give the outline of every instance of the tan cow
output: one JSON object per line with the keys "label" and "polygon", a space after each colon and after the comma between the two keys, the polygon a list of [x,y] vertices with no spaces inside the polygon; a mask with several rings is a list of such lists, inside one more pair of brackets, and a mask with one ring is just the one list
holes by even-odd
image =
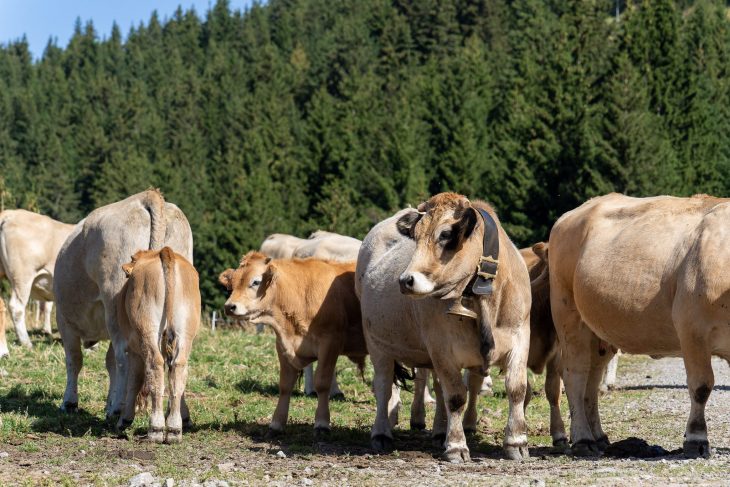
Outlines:
{"label": "tan cow", "polygon": [[290,397],[300,371],[314,360],[319,361],[314,379],[318,400],[314,426],[316,435],[330,430],[329,399],[330,387],[338,356],[345,355],[356,363],[362,369],[367,351],[362,331],[360,305],[354,290],[354,263],[341,263],[311,259],[289,259],[273,260],[258,252],[249,252],[242,259],[238,268],[225,270],[220,276],[220,281],[231,293],[224,307],[229,316],[271,326],[276,335],[276,346],[280,365],[279,400],[270,425],[271,432],[283,432],[288,416]]}
{"label": "tan cow", "polygon": [[59,252],[55,267],[53,288],[57,304],[57,321],[66,356],[67,382],[62,407],[63,411],[74,411],[78,406],[78,376],[82,366],[81,343],[112,339],[105,359],[110,381],[106,410],[108,418],[119,413],[125,397],[127,375],[126,340],[117,322],[116,297],[127,280],[122,267],[139,248],[155,250],[168,246],[192,262],[192,232],[183,212],[173,204],[166,202],[158,190],[149,190],[95,210],[77,224]]}
{"label": "tan cow", "polygon": [[[178,443],[182,438],[183,416],[189,421],[189,411],[181,412],[188,373],[188,361],[194,339],[200,326],[201,304],[197,271],[183,256],[176,254],[168,246],[158,250],[139,251],[132,257],[132,261],[122,267],[128,278],[117,298],[117,313],[119,326],[127,341],[129,368],[125,403],[117,425],[120,432],[131,425],[134,419],[136,398],[140,391],[151,397],[151,411],[148,438],[154,442]],[[166,419],[163,409],[165,390],[165,368],[169,375],[169,412]]]}
{"label": "tan cow", "polygon": [[691,407],[684,438],[684,454],[689,457],[710,456],[704,410],[714,382],[711,360],[712,354],[730,360],[730,277],[728,236],[730,232],[730,200],[700,195],[689,198],[668,197],[633,198],[617,194],[610,194],[589,201],[562,216],[551,230],[549,258],[552,313],[563,351],[563,377],[570,407],[572,452],[577,455],[595,454],[609,443],[601,425],[598,406],[598,387],[606,364],[613,354],[613,347],[602,346],[602,341],[615,345],[628,353],[683,357],[686,368]]}
{"label": "tan cow", "polygon": [[[23,346],[32,347],[28,334],[25,321],[25,310],[30,298],[46,301],[52,301],[54,297],[52,288],[55,262],[59,251],[64,242],[75,226],[56,221],[46,216],[24,210],[5,210],[0,215],[0,278],[7,277],[10,283],[11,295],[8,305],[18,339]],[[44,317],[43,333],[52,334],[50,318],[51,303],[48,303]],[[0,330],[0,357],[8,354],[4,325]]]}
{"label": "tan cow", "polygon": [[[364,239],[357,266],[357,288],[362,300],[363,326],[375,372],[374,384],[377,404],[376,420],[372,432],[372,444],[375,449],[382,450],[392,447],[392,435],[389,422],[390,384],[396,360],[410,366],[433,368],[443,393],[445,408],[437,407],[433,436],[438,441],[444,440],[445,457],[452,461],[464,461],[470,458],[463,430],[476,428],[476,414],[460,421],[467,400],[466,389],[461,379],[461,369],[471,369],[470,388],[481,386],[481,372],[492,364],[501,366],[506,372],[506,386],[510,409],[504,444],[505,452],[510,459],[529,457],[523,407],[527,386],[526,366],[529,344],[530,283],[527,269],[517,250],[499,225],[492,209],[480,201],[473,204],[463,196],[447,193],[435,196],[415,210],[407,209],[376,225]],[[499,243],[499,272],[493,282],[494,294],[477,299],[479,323],[470,318],[447,313],[454,310],[453,299],[458,298],[476,273],[481,258],[485,234]],[[485,224],[476,208],[487,210],[497,226],[485,233]],[[470,405],[467,412],[476,410]],[[423,299],[409,299],[417,295]]]}

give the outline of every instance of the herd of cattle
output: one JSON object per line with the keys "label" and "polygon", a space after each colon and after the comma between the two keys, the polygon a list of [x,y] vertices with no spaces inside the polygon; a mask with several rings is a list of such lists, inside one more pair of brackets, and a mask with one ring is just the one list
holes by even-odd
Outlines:
{"label": "herd of cattle", "polygon": [[[606,367],[617,351],[684,358],[691,406],[683,444],[686,457],[710,456],[704,410],[713,386],[712,354],[730,360],[730,245],[730,201],[709,196],[634,198],[616,194],[595,198],[557,219],[548,241],[520,250],[513,245],[489,204],[452,193],[442,193],[417,206],[402,210],[374,226],[362,241],[320,230],[306,240],[278,233],[267,238],[259,250],[246,253],[236,268],[223,271],[218,280],[230,292],[224,308],[228,316],[274,329],[280,366],[279,399],[269,427],[273,434],[285,430],[291,396],[300,372],[310,366],[305,386],[319,397],[313,426],[317,436],[330,430],[329,399],[339,392],[335,371],[338,356],[345,355],[362,370],[369,355],[374,371],[373,387],[377,408],[370,441],[375,451],[391,450],[400,401],[398,385],[408,377],[416,382],[410,427],[424,429],[428,374],[433,371],[436,405],[432,436],[444,449],[444,458],[457,462],[470,459],[465,433],[477,427],[477,398],[492,365],[503,370],[509,413],[502,447],[508,459],[529,457],[525,408],[531,396],[527,370],[546,372],[545,391],[550,407],[550,431],[554,445],[577,456],[598,455],[610,444],[601,426],[597,399]],[[156,442],[178,442],[190,417],[184,394],[190,352],[201,318],[198,276],[192,264],[193,242],[191,229],[182,211],[152,189],[96,210],[74,226],[20,209],[0,213],[0,277],[7,277],[11,284],[10,312],[20,344],[30,347],[24,315],[29,298],[57,302],[57,323],[66,354],[67,384],[61,409],[68,412],[78,409],[77,379],[82,366],[82,347],[110,339],[106,362],[110,381],[106,407],[107,417],[119,416],[117,427],[122,430],[131,424],[139,398],[151,399],[149,438]],[[562,378],[570,407],[570,445],[559,409]],[[4,309],[0,309],[0,356],[9,354],[5,337]],[[169,396],[169,413],[163,413],[164,396]]]}

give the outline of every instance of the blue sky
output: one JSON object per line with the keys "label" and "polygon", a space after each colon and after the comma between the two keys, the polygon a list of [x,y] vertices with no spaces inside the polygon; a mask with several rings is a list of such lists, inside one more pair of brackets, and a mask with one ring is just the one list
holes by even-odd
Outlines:
{"label": "blue sky", "polygon": [[[91,19],[97,32],[102,37],[107,37],[111,31],[112,23],[116,21],[125,37],[132,25],[138,25],[140,21],[147,22],[153,10],[157,10],[161,20],[171,16],[180,4],[185,9],[193,7],[202,18],[216,0],[0,0],[0,43],[5,44],[9,41],[21,38],[25,34],[29,42],[31,51],[36,58],[41,56],[50,37],[57,39],[57,44],[62,47],[66,46],[72,34],[76,18],[81,18],[82,24]],[[240,10],[250,4],[251,0],[230,0],[231,9]]]}

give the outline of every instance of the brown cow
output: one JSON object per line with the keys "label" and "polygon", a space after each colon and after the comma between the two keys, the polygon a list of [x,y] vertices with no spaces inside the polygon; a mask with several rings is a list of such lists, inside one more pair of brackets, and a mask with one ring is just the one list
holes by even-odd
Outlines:
{"label": "brown cow", "polygon": [[231,293],[225,305],[225,311],[229,316],[271,326],[276,334],[276,348],[280,363],[279,400],[270,425],[271,432],[282,432],[286,424],[291,394],[300,371],[315,359],[319,363],[315,375],[315,388],[318,398],[314,427],[316,435],[330,430],[329,393],[338,355],[346,355],[362,369],[367,351],[362,331],[360,305],[354,290],[354,262],[342,263],[312,259],[287,259],[273,260],[258,252],[250,252],[242,258],[238,269],[228,269],[221,274],[219,280]]}
{"label": "brown cow", "polygon": [[549,243],[550,288],[552,313],[563,352],[563,378],[570,407],[572,452],[577,455],[593,455],[609,444],[601,425],[598,404],[598,389],[603,371],[613,352],[612,347],[600,346],[603,340],[629,353],[683,357],[686,368],[691,407],[684,438],[684,455],[691,457],[710,455],[704,411],[714,383],[711,361],[712,354],[730,360],[730,275],[727,264],[730,254],[727,237],[730,232],[730,200],[700,195],[689,198],[668,197],[634,198],[616,193],[592,199],[561,217],[551,231]]}
{"label": "brown cow", "polygon": [[[190,262],[166,246],[159,250],[139,250],[132,258],[132,262],[121,266],[128,277],[118,296],[117,314],[119,326],[127,341],[129,371],[124,407],[118,422],[118,429],[122,430],[131,425],[135,414],[135,400],[141,389],[143,396],[150,395],[152,404],[148,437],[152,441],[174,443],[181,441],[183,422],[189,422],[190,418],[184,399],[184,395],[188,372],[188,361],[194,339],[200,326],[201,307],[198,274]],[[169,413],[166,419],[163,409],[165,390],[165,368],[168,369],[170,390]],[[165,439],[165,426],[168,434]]]}

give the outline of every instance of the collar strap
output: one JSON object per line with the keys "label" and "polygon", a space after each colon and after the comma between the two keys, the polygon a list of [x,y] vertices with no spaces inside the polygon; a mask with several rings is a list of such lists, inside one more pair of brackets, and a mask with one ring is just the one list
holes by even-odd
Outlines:
{"label": "collar strap", "polygon": [[476,208],[484,223],[483,250],[482,254],[476,267],[476,273],[471,286],[471,292],[476,295],[486,295],[493,293],[493,281],[496,276],[498,271],[499,247],[499,234],[496,222],[487,211],[480,208]]}

